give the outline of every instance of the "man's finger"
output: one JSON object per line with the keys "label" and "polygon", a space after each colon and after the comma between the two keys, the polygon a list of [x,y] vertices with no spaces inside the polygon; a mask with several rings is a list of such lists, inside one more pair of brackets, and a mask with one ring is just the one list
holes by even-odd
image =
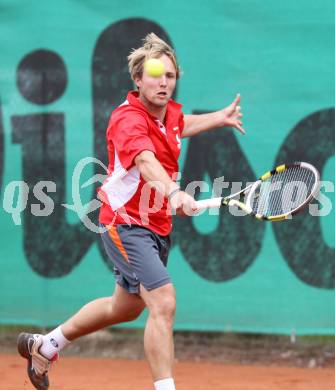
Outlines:
{"label": "man's finger", "polygon": [[239,93],[236,95],[236,97],[232,104],[233,108],[235,109],[238,105],[241,99],[241,97]]}
{"label": "man's finger", "polygon": [[240,131],[244,136],[246,134],[245,130],[239,125],[236,126],[236,127],[238,131]]}
{"label": "man's finger", "polygon": [[182,217],[186,216],[184,209],[181,207],[177,209],[176,212],[177,215]]}

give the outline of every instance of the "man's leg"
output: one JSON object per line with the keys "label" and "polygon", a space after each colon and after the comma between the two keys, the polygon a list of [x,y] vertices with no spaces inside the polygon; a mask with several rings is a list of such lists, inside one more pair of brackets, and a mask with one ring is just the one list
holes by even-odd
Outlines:
{"label": "man's leg", "polygon": [[[144,348],[151,370],[155,384],[159,382],[171,381],[173,384],[172,375],[174,356],[173,331],[173,326],[176,304],[175,291],[173,285],[170,283],[150,291],[141,286],[140,295],[145,303],[149,311],[149,315],[147,321],[144,336]],[[173,387],[165,387],[168,389],[174,389],[174,384]]]}
{"label": "man's leg", "polygon": [[129,293],[117,284],[112,297],[98,299],[91,302],[86,305],[77,313],[63,324],[45,336],[25,333],[20,334],[18,340],[18,349],[20,354],[28,360],[27,372],[30,379],[35,388],[41,390],[45,390],[49,388],[48,371],[52,358],[71,341],[77,338],[108,326],[123,322],[131,321],[138,317],[144,309],[145,305],[143,301],[138,295]]}
{"label": "man's leg", "polygon": [[90,302],[80,309],[77,313],[60,326],[64,337],[70,341],[74,340],[79,337],[83,336],[103,328],[120,323],[135,320],[142,312],[145,306],[145,304],[141,298],[136,294],[131,294],[117,284],[112,297],[101,298]]}

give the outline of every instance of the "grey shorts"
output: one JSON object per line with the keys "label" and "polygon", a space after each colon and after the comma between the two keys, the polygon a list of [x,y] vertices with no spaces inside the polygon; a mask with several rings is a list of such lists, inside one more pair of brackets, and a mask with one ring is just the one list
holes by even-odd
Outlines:
{"label": "grey shorts", "polygon": [[169,236],[161,236],[143,227],[135,225],[116,225],[114,226],[109,226],[107,231],[101,233],[104,246],[110,261],[114,264],[114,271],[117,283],[126,290],[131,293],[139,293],[140,283],[144,286],[146,290],[152,290],[172,282],[166,269],[171,242]]}

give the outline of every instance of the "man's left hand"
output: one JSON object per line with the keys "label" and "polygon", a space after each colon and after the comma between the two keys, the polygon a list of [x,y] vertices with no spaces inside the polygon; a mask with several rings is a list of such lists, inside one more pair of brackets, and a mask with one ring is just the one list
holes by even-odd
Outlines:
{"label": "man's left hand", "polygon": [[243,115],[241,112],[241,108],[239,104],[241,99],[240,93],[239,95],[238,93],[234,101],[228,106],[222,110],[221,111],[221,112],[223,116],[222,118],[223,126],[226,126],[235,128],[243,134],[247,134],[246,133],[242,126],[242,122],[241,119]]}

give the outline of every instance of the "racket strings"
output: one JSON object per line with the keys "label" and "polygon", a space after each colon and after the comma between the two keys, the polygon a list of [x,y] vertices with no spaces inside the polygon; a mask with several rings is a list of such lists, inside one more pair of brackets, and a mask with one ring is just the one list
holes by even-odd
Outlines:
{"label": "racket strings", "polygon": [[[288,170],[286,175],[282,174],[283,175],[276,175],[273,177],[276,181],[277,185],[282,185],[284,190],[287,184],[292,182],[297,176],[298,167],[294,166],[293,168]],[[275,212],[279,214],[281,214],[286,213],[282,210],[281,206],[282,202],[286,202],[287,200],[285,195],[281,196],[276,196],[275,199],[276,199],[275,203],[272,208],[271,212]]]}
{"label": "racket strings", "polygon": [[[313,173],[306,169],[303,169],[298,166],[296,166],[288,170],[290,174],[286,176],[281,184],[282,188],[282,194],[279,190],[280,196],[277,196],[277,200],[274,207],[272,211],[278,213],[284,214],[290,212],[304,202],[307,198],[310,192],[307,187],[311,177],[313,177]],[[280,181],[281,177],[277,179]]]}
{"label": "racket strings", "polygon": [[280,215],[290,213],[304,203],[310,195],[312,193],[316,179],[315,174],[310,170],[300,166],[293,166],[280,173],[276,173],[267,180],[261,183],[253,195],[253,199],[251,205],[253,212],[267,217]]}

